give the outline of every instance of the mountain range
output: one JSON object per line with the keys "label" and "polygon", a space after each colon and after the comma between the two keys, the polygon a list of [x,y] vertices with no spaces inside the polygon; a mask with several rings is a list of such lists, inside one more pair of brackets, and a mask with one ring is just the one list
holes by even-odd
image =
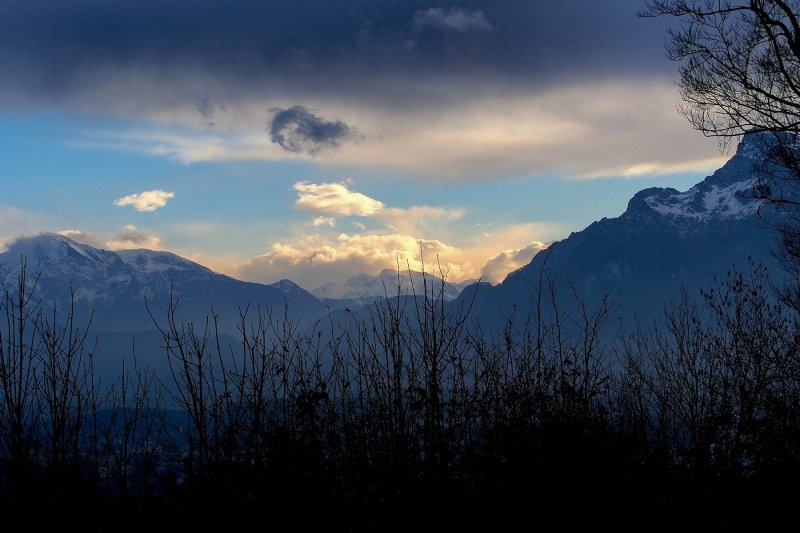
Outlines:
{"label": "mountain range", "polygon": [[[630,323],[633,317],[650,322],[663,315],[664,307],[683,289],[694,295],[735,266],[745,268],[749,260],[765,265],[778,278],[781,271],[773,253],[777,247],[777,235],[766,227],[759,214],[760,202],[751,196],[764,160],[756,138],[746,135],[733,156],[724,166],[687,191],[664,188],[648,188],[634,195],[622,216],[602,219],[539,252],[528,265],[508,275],[500,285],[443,283],[444,300],[467,309],[486,327],[499,327],[509,315],[527,316],[542,280],[551,280],[561,308],[575,308],[576,295],[591,308],[608,295],[619,297],[619,316]],[[362,274],[343,283],[323,286],[309,292],[287,279],[270,285],[240,281],[168,252],[145,250],[110,251],[94,248],[54,233],[16,239],[0,257],[0,279],[6,287],[13,287],[23,259],[31,276],[38,276],[37,295],[45,305],[67,310],[72,296],[77,318],[92,316],[92,325],[108,352],[130,345],[131,334],[149,339],[150,350],[158,351],[158,338],[152,317],[164,320],[171,296],[178,302],[178,319],[202,323],[212,312],[222,317],[223,334],[236,335],[237,318],[249,306],[289,314],[299,327],[308,327],[326,316],[341,317],[344,310],[355,310],[388,295],[421,293],[422,274],[384,270],[376,276]],[[438,278],[427,278],[437,287]]]}

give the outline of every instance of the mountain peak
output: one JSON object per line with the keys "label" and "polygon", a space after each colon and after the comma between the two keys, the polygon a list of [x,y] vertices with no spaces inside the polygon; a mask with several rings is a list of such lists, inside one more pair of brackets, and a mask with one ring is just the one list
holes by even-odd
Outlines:
{"label": "mountain peak", "polygon": [[649,217],[655,214],[675,222],[691,220],[701,222],[724,219],[741,219],[750,217],[756,214],[761,202],[753,197],[753,188],[756,183],[756,162],[763,162],[765,142],[763,135],[748,134],[741,141],[734,156],[721,168],[690,189],[682,192],[672,188],[650,188],[640,191],[630,200],[625,216],[638,218]]}
{"label": "mountain peak", "polygon": [[736,152],[736,156],[748,159],[763,164],[778,146],[787,147],[798,147],[798,139],[796,134],[788,132],[751,132],[745,134],[737,146]]}
{"label": "mountain peak", "polygon": [[63,235],[52,233],[42,233],[33,236],[21,237],[12,242],[4,253],[0,255],[0,264],[7,266],[18,266],[21,257],[33,264],[55,264],[81,262],[89,263],[93,262],[106,263],[110,252],[99,250],[87,245],[81,244]]}
{"label": "mountain peak", "polygon": [[282,279],[278,281],[269,285],[269,286],[274,288],[284,293],[290,293],[294,291],[303,291],[304,289],[292,281],[288,279]]}

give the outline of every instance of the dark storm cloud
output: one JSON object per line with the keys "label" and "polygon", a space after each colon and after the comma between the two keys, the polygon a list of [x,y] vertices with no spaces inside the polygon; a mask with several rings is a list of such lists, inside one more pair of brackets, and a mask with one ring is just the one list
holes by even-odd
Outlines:
{"label": "dark storm cloud", "polygon": [[342,121],[331,121],[323,119],[302,106],[294,106],[287,109],[271,109],[274,114],[268,129],[271,141],[290,152],[314,155],[329,149],[335,149],[345,142],[358,140],[360,136],[356,130]]}
{"label": "dark storm cloud", "polygon": [[580,81],[599,76],[665,74],[671,76],[673,67],[663,60],[664,21],[635,19],[643,0],[574,0],[464,1],[454,4],[431,1],[313,0],[234,1],[228,0],[161,1],[153,0],[4,0],[0,5],[0,100],[64,105],[75,102],[98,106],[122,106],[128,92],[139,100],[169,104],[169,99],[195,101],[199,93],[214,101],[269,94],[304,92],[399,105],[431,102],[426,94],[391,89],[397,80],[423,80],[428,86],[492,84],[521,87],[555,86],[566,81]]}

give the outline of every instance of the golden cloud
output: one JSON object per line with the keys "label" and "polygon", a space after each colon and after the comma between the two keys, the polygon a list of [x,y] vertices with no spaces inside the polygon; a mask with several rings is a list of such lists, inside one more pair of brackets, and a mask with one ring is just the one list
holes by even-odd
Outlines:
{"label": "golden cloud", "polygon": [[154,212],[159,208],[164,207],[169,199],[174,198],[175,193],[157,189],[155,190],[144,191],[140,193],[128,195],[117,199],[113,202],[117,207],[132,206],[136,211],[143,212]]}
{"label": "golden cloud", "polygon": [[344,183],[326,183],[316,184],[305,182],[294,183],[294,188],[299,194],[294,206],[298,209],[308,211],[315,214],[331,217],[350,216],[371,216],[383,208],[383,203],[360,193],[349,190]]}

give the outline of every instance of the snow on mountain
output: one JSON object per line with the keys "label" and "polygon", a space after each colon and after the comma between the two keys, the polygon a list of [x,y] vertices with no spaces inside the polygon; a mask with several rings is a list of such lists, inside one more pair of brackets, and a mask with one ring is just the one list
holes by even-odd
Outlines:
{"label": "snow on mountain", "polygon": [[23,258],[26,264],[29,277],[38,277],[38,285],[47,288],[43,293],[50,301],[67,302],[71,291],[74,291],[76,300],[92,302],[102,295],[112,295],[117,292],[119,287],[130,281],[128,269],[117,254],[78,243],[64,236],[49,233],[18,239],[10,244],[7,250],[0,255],[0,280],[7,286],[14,286]]}
{"label": "snow on mountain", "polygon": [[75,299],[92,306],[101,300],[109,301],[121,298],[138,298],[151,297],[163,288],[164,277],[173,278],[178,274],[203,277],[216,276],[211,270],[171,253],[146,250],[111,251],[94,248],[58,234],[45,233],[35,236],[16,239],[0,257],[0,279],[7,284],[14,281],[20,268],[21,260],[25,259],[29,275],[37,276],[44,295],[53,301],[63,302],[70,291],[74,291]]}
{"label": "snow on mountain", "polygon": [[751,193],[756,180],[753,178],[725,186],[709,185],[703,182],[682,193],[669,189],[663,189],[661,194],[656,193],[644,198],[645,202],[656,212],[666,217],[683,217],[692,218],[702,222],[714,218],[720,219],[729,218],[746,218],[756,213],[760,203],[747,197],[747,193]]}
{"label": "snow on mountain", "polygon": [[103,250],[96,249],[90,246],[81,244],[61,235],[47,233],[30,237],[20,238],[10,244],[5,252],[0,255],[0,269],[19,268],[21,259],[25,258],[32,269],[38,264],[56,267],[69,268],[81,265],[85,267],[89,265],[101,266],[118,266],[119,258],[116,254]]}
{"label": "snow on mountain", "polygon": [[681,223],[685,219],[702,223],[730,219],[746,219],[756,214],[762,202],[754,198],[754,187],[758,180],[755,168],[763,158],[765,147],[758,136],[747,135],[739,145],[733,158],[722,168],[685,192],[680,192],[670,188],[650,188],[637,193],[631,203],[629,210],[636,209],[637,204],[645,204],[654,212],[677,223]]}

